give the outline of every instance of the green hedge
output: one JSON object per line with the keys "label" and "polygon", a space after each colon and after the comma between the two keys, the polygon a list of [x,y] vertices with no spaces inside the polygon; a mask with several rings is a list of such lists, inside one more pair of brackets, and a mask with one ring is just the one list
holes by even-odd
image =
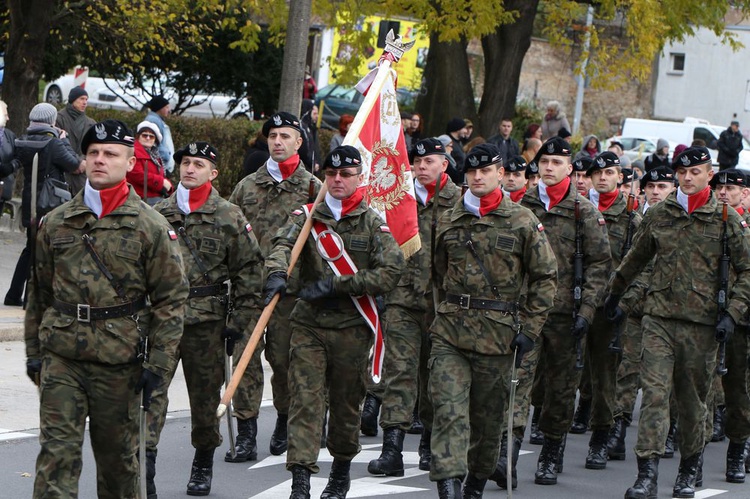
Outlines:
{"label": "green hedge", "polygon": [[[213,184],[223,197],[228,197],[231,193],[239,178],[242,168],[242,162],[247,144],[261,126],[263,122],[240,119],[207,119],[173,116],[165,120],[170,127],[175,148],[180,148],[190,142],[199,140],[208,142],[219,150],[219,175]],[[146,113],[140,112],[129,112],[100,109],[88,108],[85,113],[97,122],[110,117],[121,120],[134,130],[138,124],[144,120]]]}

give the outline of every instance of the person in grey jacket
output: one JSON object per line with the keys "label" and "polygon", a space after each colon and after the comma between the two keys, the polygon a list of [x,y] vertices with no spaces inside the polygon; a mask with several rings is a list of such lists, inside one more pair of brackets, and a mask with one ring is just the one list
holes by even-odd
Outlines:
{"label": "person in grey jacket", "polygon": [[86,179],[84,170],[85,166],[84,157],[81,150],[81,142],[83,137],[88,130],[96,122],[91,118],[86,116],[85,112],[88,102],[88,94],[86,90],[80,87],[73,87],[69,93],[67,106],[58,112],[55,126],[66,131],[68,138],[73,149],[79,158],[79,168],[74,172],[65,174],[72,195],[83,189]]}
{"label": "person in grey jacket", "polygon": [[159,151],[167,176],[170,176],[174,170],[175,165],[173,155],[175,151],[170,128],[164,121],[171,111],[171,107],[169,102],[163,95],[159,95],[152,98],[146,105],[150,110],[144,119],[150,122],[156,124],[163,138],[159,145]]}
{"label": "person in grey jacket", "polygon": [[567,130],[572,130],[565,114],[561,109],[560,102],[553,100],[547,103],[546,113],[541,125],[542,131],[542,140],[544,141],[552,137],[557,136],[561,128],[565,128]]}

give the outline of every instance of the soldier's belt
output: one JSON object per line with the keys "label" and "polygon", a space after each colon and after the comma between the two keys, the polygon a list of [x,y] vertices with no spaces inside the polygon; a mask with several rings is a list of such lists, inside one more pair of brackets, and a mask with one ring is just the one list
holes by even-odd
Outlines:
{"label": "soldier's belt", "polygon": [[189,292],[188,298],[212,296],[224,295],[228,294],[228,286],[225,284],[213,284],[215,285],[200,286],[190,287]]}
{"label": "soldier's belt", "polygon": [[459,295],[448,293],[446,295],[446,302],[459,305],[463,309],[471,309],[492,310],[509,313],[515,313],[518,311],[518,307],[516,303],[497,300],[484,299],[465,294]]}
{"label": "soldier's belt", "polygon": [[75,317],[78,322],[87,323],[94,320],[102,320],[130,316],[135,315],[137,312],[146,307],[147,302],[145,295],[139,299],[134,301],[119,305],[104,307],[93,307],[87,304],[72,304],[56,299],[53,302],[53,308],[63,314]]}

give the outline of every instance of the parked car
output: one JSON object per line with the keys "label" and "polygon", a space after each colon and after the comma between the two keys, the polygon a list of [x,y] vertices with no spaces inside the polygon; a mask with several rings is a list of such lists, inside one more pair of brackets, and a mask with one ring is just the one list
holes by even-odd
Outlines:
{"label": "parked car", "polygon": [[[318,90],[315,99],[315,104],[320,108],[321,101],[325,102],[322,115],[322,127],[338,130],[338,125],[339,119],[342,114],[356,115],[364,99],[364,95],[352,87],[347,87],[337,84],[330,84]],[[399,109],[413,108],[416,101],[417,92],[410,91],[402,88],[397,88],[396,92]]]}
{"label": "parked car", "polygon": [[[147,102],[151,99],[150,95],[135,87],[126,79],[121,80],[109,78],[88,77],[84,87],[89,95],[88,105],[94,108],[113,109],[127,111],[142,110]],[[190,117],[209,118],[238,118],[253,119],[253,113],[251,105],[247,98],[243,98],[238,101],[230,96],[219,94],[206,95],[198,94],[191,98],[181,115]],[[74,86],[74,77],[71,73],[48,83],[45,87],[43,95],[45,101],[59,106],[66,103],[68,94]],[[166,88],[162,93],[170,102],[173,110],[177,103],[177,93],[174,89]]]}
{"label": "parked car", "polygon": [[[615,141],[620,142],[623,146],[624,154],[630,158],[631,162],[639,159],[643,160],[648,156],[655,152],[658,140],[658,137],[642,137],[620,136],[612,136],[604,142],[603,149],[609,147],[610,143]],[[674,149],[678,144],[668,140],[670,149],[669,154],[669,158],[671,159]]]}

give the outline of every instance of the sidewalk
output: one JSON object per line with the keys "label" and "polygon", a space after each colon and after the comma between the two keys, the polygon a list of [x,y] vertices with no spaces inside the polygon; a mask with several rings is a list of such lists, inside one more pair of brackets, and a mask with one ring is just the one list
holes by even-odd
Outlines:
{"label": "sidewalk", "polygon": [[[16,230],[9,231],[8,215],[4,215],[0,221],[0,310],[0,441],[37,435],[39,424],[39,405],[37,389],[26,375],[25,367],[26,357],[23,339],[23,326],[24,312],[22,308],[5,306],[2,302],[9,287],[17,260],[25,244],[25,234]],[[172,417],[189,417],[189,402],[181,365],[176,373],[169,390],[169,412]],[[265,384],[263,397],[264,407],[272,397],[270,385],[271,368],[264,359]]]}

